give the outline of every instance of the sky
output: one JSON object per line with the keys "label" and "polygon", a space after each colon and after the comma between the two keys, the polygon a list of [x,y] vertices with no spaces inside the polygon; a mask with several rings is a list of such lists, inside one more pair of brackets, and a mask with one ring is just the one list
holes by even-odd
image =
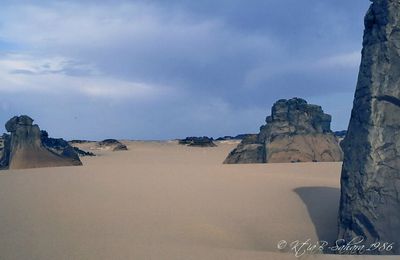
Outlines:
{"label": "sky", "polygon": [[15,115],[27,114],[53,137],[98,140],[108,138],[154,140],[181,138],[188,136],[221,136],[258,132],[275,101],[283,98],[302,97],[310,103],[321,105],[325,112],[332,115],[332,130],[346,130],[350,116],[361,56],[363,28],[363,18],[370,4],[369,0],[248,0],[159,0],[37,1],[0,0],[0,125]]}

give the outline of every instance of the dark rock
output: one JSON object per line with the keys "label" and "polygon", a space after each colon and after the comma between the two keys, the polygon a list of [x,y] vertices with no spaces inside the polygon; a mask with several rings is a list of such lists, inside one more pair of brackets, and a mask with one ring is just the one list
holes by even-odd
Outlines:
{"label": "dark rock", "polygon": [[113,149],[113,151],[124,151],[128,150],[127,146],[121,143],[119,144],[117,144]]}
{"label": "dark rock", "polygon": [[84,140],[70,140],[69,143],[72,144],[81,144],[93,142],[94,141]]}
{"label": "dark rock", "polygon": [[85,151],[80,149],[77,147],[73,147],[73,148],[77,154],[81,157],[90,156],[97,156],[94,153]]}
{"label": "dark rock", "polygon": [[234,140],[234,137],[232,136],[223,136],[225,137],[220,137],[214,140],[218,141],[221,141]]}
{"label": "dark rock", "polygon": [[4,148],[0,164],[3,169],[19,169],[43,167],[82,165],[82,164],[78,156],[68,144],[67,142],[61,139],[55,139],[49,138],[47,132],[41,132],[38,126],[33,124],[33,119],[27,116],[22,116],[18,117],[14,117],[7,122],[5,126],[7,131],[11,132],[11,135],[3,135],[4,143]]}
{"label": "dark rock", "polygon": [[262,126],[258,135],[252,135],[245,138],[228,156],[224,162],[228,164],[237,163],[263,163],[286,162],[304,162],[327,161],[342,161],[342,153],[337,140],[330,129],[331,116],[324,113],[320,106],[308,104],[305,100],[298,98],[294,98],[289,100],[280,100],[275,103],[272,108],[272,114],[266,118],[266,125]]}
{"label": "dark rock", "polygon": [[118,140],[114,139],[106,139],[98,143],[100,146],[104,146],[113,145],[120,144],[120,142]]}
{"label": "dark rock", "polygon": [[97,144],[98,148],[103,149],[115,151],[124,151],[128,150],[127,146],[118,141],[119,140],[113,139],[105,139]]}
{"label": "dark rock", "polygon": [[2,144],[3,146],[1,151],[0,164],[0,169],[7,169],[9,165],[10,155],[10,144],[11,136],[7,134],[3,134],[2,139]]}
{"label": "dark rock", "polygon": [[64,148],[61,153],[60,155],[63,157],[68,158],[70,158],[74,160],[75,161],[80,161],[79,156],[75,149],[71,146],[67,146],[69,147]]}
{"label": "dark rock", "polygon": [[216,141],[220,141],[237,140],[242,140],[251,135],[253,134],[238,134],[240,135],[232,136],[226,136],[217,138]]}
{"label": "dark rock", "polygon": [[248,137],[250,137],[254,135],[255,134],[240,134],[234,137],[235,140],[242,140]]}
{"label": "dark rock", "polygon": [[348,242],[353,238],[360,236],[365,238],[364,244],[369,245],[377,241],[382,243],[394,243],[392,250],[377,251],[369,252],[375,254],[400,254],[400,115],[400,2],[396,0],[374,0],[365,18],[365,27],[363,45],[362,58],[352,113],[347,135],[342,144],[344,152],[344,160],[341,179],[341,195],[339,217],[339,231],[338,238]]}
{"label": "dark rock", "polygon": [[179,140],[179,144],[197,147],[214,147],[217,145],[213,142],[213,138],[210,138],[205,136],[203,137],[188,137],[184,139]]}
{"label": "dark rock", "polygon": [[347,132],[347,130],[343,130],[341,131],[336,131],[335,130],[334,135],[339,138],[344,138],[346,136]]}
{"label": "dark rock", "polygon": [[57,138],[49,138],[49,136],[47,132],[43,130],[41,132],[41,140],[43,145],[49,149],[55,150],[53,151],[57,153],[62,153],[63,150],[67,148],[71,147],[69,143],[61,138],[55,139]]}
{"label": "dark rock", "polygon": [[95,156],[95,154],[81,150],[79,148],[71,146],[70,143],[61,138],[50,138],[47,132],[43,130],[41,132],[41,140],[43,145],[48,149],[60,155],[61,155],[77,159],[77,156]]}
{"label": "dark rock", "polygon": [[2,153],[4,149],[4,140],[3,136],[0,136],[0,159],[2,157]]}

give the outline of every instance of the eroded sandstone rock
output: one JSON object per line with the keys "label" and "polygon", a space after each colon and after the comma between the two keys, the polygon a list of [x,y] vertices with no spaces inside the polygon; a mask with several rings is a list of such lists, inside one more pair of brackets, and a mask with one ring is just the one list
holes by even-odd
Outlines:
{"label": "eroded sandstone rock", "polygon": [[3,135],[4,145],[2,157],[0,160],[1,168],[6,169],[19,169],[43,167],[67,166],[78,165],[82,165],[82,164],[77,155],[70,146],[63,149],[58,153],[50,147],[46,147],[42,140],[41,132],[38,126],[33,124],[33,119],[24,115],[25,116],[14,117],[7,122],[5,126],[10,135]]}
{"label": "eroded sandstone rock", "polygon": [[320,106],[308,104],[305,100],[298,98],[294,98],[289,100],[279,100],[273,105],[271,116],[266,117],[266,124],[260,128],[260,133],[245,139],[230,153],[224,162],[228,164],[239,163],[280,163],[285,162],[342,161],[342,152],[338,144],[338,140],[330,130],[331,116],[324,113]]}

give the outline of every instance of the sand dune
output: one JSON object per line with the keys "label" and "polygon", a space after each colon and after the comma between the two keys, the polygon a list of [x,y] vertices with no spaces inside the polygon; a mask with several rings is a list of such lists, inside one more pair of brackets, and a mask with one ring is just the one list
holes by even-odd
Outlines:
{"label": "sand dune", "polygon": [[[248,259],[295,259],[292,252],[278,252],[277,243],[281,240],[290,241],[312,239],[335,240],[337,221],[336,221],[339,196],[339,178],[341,163],[262,164],[246,165],[223,165],[222,161],[237,144],[230,142],[219,143],[218,148],[200,148],[181,146],[174,142],[124,142],[130,150],[123,152],[97,151],[100,156],[83,158],[84,167],[68,167],[5,171],[0,173],[0,259]],[[319,256],[307,256],[307,259],[377,259],[372,257]],[[81,144],[86,149],[90,148],[90,144]]]}

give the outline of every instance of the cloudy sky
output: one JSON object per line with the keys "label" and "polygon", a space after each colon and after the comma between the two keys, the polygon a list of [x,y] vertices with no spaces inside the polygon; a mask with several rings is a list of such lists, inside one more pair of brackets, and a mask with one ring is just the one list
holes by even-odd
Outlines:
{"label": "cloudy sky", "polygon": [[325,111],[333,116],[333,130],[347,129],[360,60],[364,15],[370,2],[366,0],[211,0],[63,1],[14,1],[0,0],[0,122],[4,122],[13,115],[28,114],[54,137],[95,139],[112,138],[141,139],[165,139],[197,135],[217,136],[256,132],[268,114],[274,101],[281,98],[302,97],[312,103],[321,105]]}

